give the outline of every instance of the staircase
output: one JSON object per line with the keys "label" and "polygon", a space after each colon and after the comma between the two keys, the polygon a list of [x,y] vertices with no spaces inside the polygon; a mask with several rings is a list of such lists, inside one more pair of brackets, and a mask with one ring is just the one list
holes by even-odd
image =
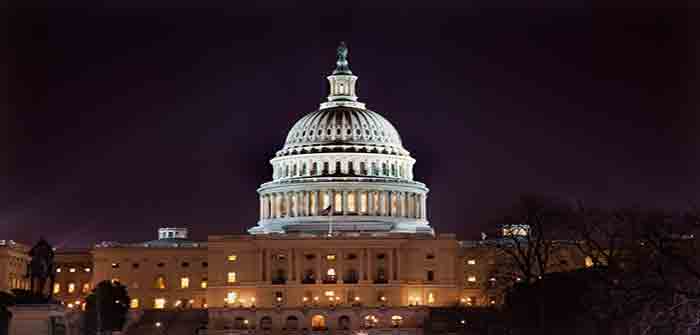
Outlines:
{"label": "staircase", "polygon": [[146,310],[140,320],[126,330],[125,335],[195,335],[196,330],[204,323],[208,322],[208,315],[207,310],[201,309],[194,309],[190,310],[165,311],[159,310]]}

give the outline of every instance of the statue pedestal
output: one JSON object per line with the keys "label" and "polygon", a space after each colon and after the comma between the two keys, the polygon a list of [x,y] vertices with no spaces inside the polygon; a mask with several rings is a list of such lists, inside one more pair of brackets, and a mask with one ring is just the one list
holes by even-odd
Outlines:
{"label": "statue pedestal", "polygon": [[71,333],[68,317],[69,312],[64,306],[56,304],[28,304],[8,307],[12,314],[10,325],[9,335],[79,335]]}

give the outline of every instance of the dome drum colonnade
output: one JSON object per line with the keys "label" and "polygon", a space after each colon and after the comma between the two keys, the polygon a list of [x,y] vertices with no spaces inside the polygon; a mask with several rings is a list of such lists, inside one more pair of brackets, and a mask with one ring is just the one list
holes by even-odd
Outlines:
{"label": "dome drum colonnade", "polygon": [[391,123],[379,114],[365,108],[365,104],[358,102],[355,92],[355,83],[357,79],[350,70],[347,61],[347,50],[342,44],[338,51],[337,68],[329,77],[330,91],[327,102],[322,103],[318,110],[304,116],[290,130],[284,146],[270,162],[273,168],[273,181],[262,184],[258,191],[260,198],[260,219],[257,226],[248,231],[253,234],[282,233],[294,231],[306,232],[345,231],[358,231],[435,234],[427,222],[426,201],[428,189],[424,184],[413,180],[413,165],[415,161],[403,147],[398,133]]}

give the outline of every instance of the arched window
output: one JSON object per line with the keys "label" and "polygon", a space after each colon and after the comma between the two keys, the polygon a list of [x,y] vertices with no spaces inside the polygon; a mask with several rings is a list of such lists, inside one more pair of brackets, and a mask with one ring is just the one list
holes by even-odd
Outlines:
{"label": "arched window", "polygon": [[154,288],[159,289],[166,289],[167,287],[166,282],[166,278],[162,275],[158,275],[160,276],[157,276],[154,282]]}
{"label": "arched window", "polygon": [[248,320],[243,318],[244,317],[238,317],[234,319],[233,328],[241,330],[242,329],[247,329],[248,327]]}
{"label": "arched window", "polygon": [[293,164],[292,171],[292,176],[296,176],[297,174],[297,164]]}
{"label": "arched window", "polygon": [[388,175],[388,171],[387,164],[388,163],[384,162],[382,164],[382,176],[386,176]]}
{"label": "arched window", "polygon": [[310,174],[315,176],[316,175],[318,174],[318,163],[313,161],[311,169],[311,173]]}
{"label": "arched window", "polygon": [[297,317],[292,315],[293,316],[288,316],[285,323],[285,328],[288,330],[297,330],[298,328],[298,319]]}
{"label": "arched window", "polygon": [[272,321],[271,317],[267,316],[265,316],[260,319],[260,329],[264,330],[268,330],[272,329]]}
{"label": "arched window", "polygon": [[289,177],[289,165],[285,164],[284,177]]}
{"label": "arched window", "polygon": [[349,175],[353,175],[357,174],[357,170],[356,172],[355,167],[352,161],[348,162],[348,173]]}
{"label": "arched window", "polygon": [[350,329],[351,323],[350,324],[350,319],[348,316],[344,315],[338,319],[338,328],[341,330],[346,330]]}
{"label": "arched window", "polygon": [[329,162],[324,162],[323,165],[322,175],[326,175],[330,174],[329,167]]}
{"label": "arched window", "polygon": [[325,330],[326,328],[326,321],[324,316],[322,315],[314,315],[311,320],[311,324],[312,330]]}
{"label": "arched window", "polygon": [[391,322],[393,327],[397,327],[396,328],[401,326],[403,322],[403,317],[399,315],[393,315],[391,318]]}
{"label": "arched window", "polygon": [[307,174],[307,165],[305,161],[302,165],[301,174],[303,176]]}
{"label": "arched window", "polygon": [[374,328],[378,326],[379,322],[379,318],[374,315],[371,315],[371,314],[364,317],[364,321],[363,324],[364,328]]}
{"label": "arched window", "polygon": [[365,162],[361,162],[359,163],[360,169],[359,174],[362,175],[367,175],[367,169],[366,164]]}

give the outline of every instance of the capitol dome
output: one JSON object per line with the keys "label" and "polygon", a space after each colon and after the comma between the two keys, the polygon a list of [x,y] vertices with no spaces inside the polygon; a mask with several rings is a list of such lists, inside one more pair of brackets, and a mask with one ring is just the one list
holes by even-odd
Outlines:
{"label": "capitol dome", "polygon": [[289,132],[283,149],[276,154],[281,156],[299,153],[319,152],[324,150],[331,151],[355,151],[362,150],[369,152],[387,153],[398,155],[408,155],[409,153],[403,148],[399,134],[391,123],[379,114],[367,109],[348,107],[332,107],[318,110],[302,117],[292,128]]}
{"label": "capitol dome", "polygon": [[396,128],[383,116],[366,108],[364,103],[359,102],[355,92],[357,77],[350,70],[347,60],[347,49],[342,43],[338,50],[336,68],[328,78],[330,86],[330,93],[326,102],[321,103],[319,109],[300,118],[289,131],[284,145],[270,162],[273,168],[272,181],[262,184],[258,190],[260,197],[260,219],[257,226],[248,230],[252,234],[282,234],[291,232],[339,234],[353,232],[419,233],[430,234],[434,233],[427,220],[426,209],[427,187],[422,183],[413,180],[413,166],[415,161],[404,147]]}

